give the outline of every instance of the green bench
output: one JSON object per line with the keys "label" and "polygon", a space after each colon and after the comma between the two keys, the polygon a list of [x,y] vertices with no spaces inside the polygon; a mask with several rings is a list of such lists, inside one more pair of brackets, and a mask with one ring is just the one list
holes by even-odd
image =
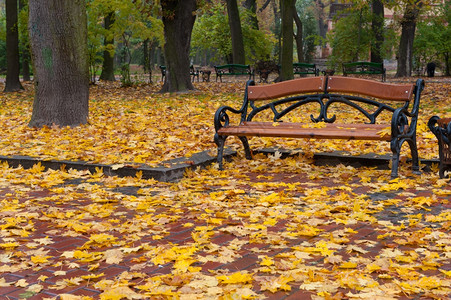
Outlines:
{"label": "green bench", "polygon": [[250,66],[251,65],[233,64],[228,64],[224,65],[214,66],[215,71],[216,75],[216,82],[219,76],[219,78],[222,83],[222,76],[232,76],[247,75],[249,76],[249,80],[255,78],[254,73]]}
{"label": "green bench", "polygon": [[381,74],[382,76],[382,81],[385,82],[386,78],[386,70],[383,65],[383,63],[376,63],[372,62],[358,61],[360,62],[356,62],[344,63],[342,64],[343,74],[345,76],[349,75],[348,74],[367,75]]}
{"label": "green bench", "polygon": [[[194,82],[195,77],[197,77],[197,81],[199,82],[199,70],[196,70],[192,64],[190,67],[190,76],[192,76],[192,81]],[[160,80],[164,82],[164,80],[166,76],[166,66],[162,65],[159,66],[161,73],[162,79]]]}
{"label": "green bench", "polygon": [[[316,66],[316,64],[304,63],[293,63],[293,74],[296,75],[312,75],[319,76],[319,70]],[[282,66],[278,65],[278,72],[280,75],[280,71],[281,67]]]}
{"label": "green bench", "polygon": [[303,75],[307,75],[311,74],[312,75],[319,76],[319,69],[317,69],[316,64],[302,63],[293,63],[293,72],[294,74]]}

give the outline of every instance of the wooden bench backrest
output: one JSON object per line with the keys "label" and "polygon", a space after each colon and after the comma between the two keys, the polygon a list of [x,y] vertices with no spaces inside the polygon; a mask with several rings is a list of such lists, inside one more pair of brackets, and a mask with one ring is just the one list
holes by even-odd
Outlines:
{"label": "wooden bench backrest", "polygon": [[373,97],[386,100],[401,101],[409,101],[411,100],[415,85],[413,84],[390,84],[364,79],[335,76],[329,76],[327,79],[327,89],[325,89],[325,77],[303,78],[285,81],[273,84],[254,86],[248,86],[248,99],[252,101],[274,99],[286,96],[307,93],[341,93],[356,94]]}
{"label": "wooden bench backrest", "polygon": [[399,101],[410,101],[414,90],[414,84],[404,84],[400,85],[396,84],[390,84],[369,80],[356,78],[333,76],[329,76],[327,82],[327,93],[348,93],[357,94],[380,98],[381,99]]}
{"label": "wooden bench backrest", "polygon": [[274,99],[286,96],[307,93],[320,93],[324,92],[324,85],[325,77],[313,77],[311,78],[300,78],[298,79],[285,81],[273,84],[264,85],[256,86],[248,86],[248,99],[253,101],[260,100]]}

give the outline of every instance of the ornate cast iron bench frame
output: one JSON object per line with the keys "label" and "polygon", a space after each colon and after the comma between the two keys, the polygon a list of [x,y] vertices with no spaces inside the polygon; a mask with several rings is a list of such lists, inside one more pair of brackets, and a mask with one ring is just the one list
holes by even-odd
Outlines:
{"label": "ornate cast iron bench frame", "polygon": [[439,174],[440,178],[445,178],[445,171],[451,171],[451,118],[445,118],[441,119],[437,116],[434,116],[429,119],[428,126],[433,133],[437,137],[439,146],[439,157],[440,161],[439,170]]}
{"label": "ornate cast iron bench frame", "polygon": [[381,74],[382,76],[382,81],[385,82],[386,78],[386,70],[383,65],[383,63],[363,62],[365,61],[361,62],[357,62],[343,63],[342,66],[343,71],[343,75],[346,76],[349,74],[368,75],[377,74]]}
{"label": "ornate cast iron bench frame", "polygon": [[[405,84],[399,85],[382,83],[377,81],[337,76],[301,78],[273,84],[256,86],[254,81],[250,80],[246,85],[243,102],[240,109],[236,109],[229,106],[222,106],[216,111],[214,119],[215,133],[214,139],[218,149],[217,160],[221,170],[223,166],[223,151],[227,137],[236,136],[240,139],[244,147],[246,158],[251,159],[252,155],[247,137],[276,137],[355,140],[381,140],[389,142],[392,153],[392,178],[397,177],[401,147],[406,141],[410,147],[412,159],[412,168],[415,173],[419,173],[419,162],[416,138],[416,131],[421,93],[424,87],[424,81],[419,78],[415,84]],[[365,123],[336,124],[337,115],[330,116],[330,107],[344,104],[362,115],[369,122]],[[310,118],[313,123],[326,122],[322,128],[308,127],[308,123],[282,122],[282,118],[290,113],[300,116],[296,109],[312,103],[319,107],[311,112]],[[392,113],[391,123],[377,124],[378,116],[384,111]],[[262,115],[262,112],[270,113],[272,119],[260,122],[253,121],[254,117]],[[233,115],[240,119],[239,124],[235,125],[230,124]]]}

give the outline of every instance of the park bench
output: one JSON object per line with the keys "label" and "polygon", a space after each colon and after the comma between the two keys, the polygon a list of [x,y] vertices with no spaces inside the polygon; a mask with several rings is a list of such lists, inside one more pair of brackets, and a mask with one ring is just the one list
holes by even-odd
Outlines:
{"label": "park bench", "polygon": [[[221,170],[223,166],[223,153],[226,139],[230,136],[238,136],[244,147],[246,158],[253,158],[247,137],[275,137],[321,139],[364,140],[389,141],[392,153],[392,178],[397,177],[401,146],[407,141],[411,151],[413,172],[419,173],[419,163],[416,139],[416,130],[421,92],[425,85],[421,78],[414,84],[389,84],[371,80],[338,76],[301,78],[272,84],[256,86],[254,80],[247,81],[243,103],[239,110],[228,106],[222,106],[216,111],[214,119],[215,133],[215,142],[218,148],[217,161]],[[344,112],[348,112],[349,118],[344,118]],[[340,122],[334,122],[340,116]]]}
{"label": "park bench", "polygon": [[[316,64],[304,63],[293,63],[293,74],[296,75],[312,75],[319,76],[320,71],[319,70],[316,66]],[[278,73],[280,74],[281,65],[277,65],[278,69]]]}
{"label": "park bench", "polygon": [[319,76],[319,69],[317,69],[316,64],[302,63],[293,63],[293,72],[294,74],[303,75],[307,75],[311,74],[312,75]]}
{"label": "park bench", "polygon": [[[192,64],[190,67],[190,76],[192,76],[192,80],[194,83],[194,80],[197,76],[197,80],[199,83],[199,70],[196,70]],[[166,66],[162,65],[159,66],[161,73],[162,79],[160,80],[164,82],[164,80],[166,76]]]}
{"label": "park bench", "polygon": [[231,76],[248,75],[250,80],[254,78],[254,73],[250,66],[251,65],[233,64],[228,64],[224,65],[214,66],[215,71],[216,75],[216,82],[219,76],[219,78],[222,83],[222,76]]}
{"label": "park bench", "polygon": [[386,70],[383,65],[383,63],[379,63],[360,61],[358,62],[357,62],[342,63],[343,75],[346,76],[349,74],[366,75],[382,74],[382,81],[385,82],[386,78]]}

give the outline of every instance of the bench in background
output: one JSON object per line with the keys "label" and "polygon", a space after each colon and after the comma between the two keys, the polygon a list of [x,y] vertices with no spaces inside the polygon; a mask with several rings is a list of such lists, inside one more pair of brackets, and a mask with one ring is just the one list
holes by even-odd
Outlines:
{"label": "bench in background", "polygon": [[383,63],[378,63],[361,61],[359,62],[342,63],[343,75],[346,76],[349,74],[368,75],[381,74],[382,76],[382,81],[385,82],[386,80],[386,70],[383,65]]}
{"label": "bench in background", "polygon": [[[416,140],[416,132],[421,92],[425,85],[421,78],[414,84],[388,84],[370,80],[337,76],[301,78],[273,84],[256,86],[253,80],[248,81],[245,89],[243,103],[240,109],[236,109],[229,106],[222,106],[216,111],[214,120],[215,130],[215,142],[218,148],[217,161],[222,170],[223,151],[226,139],[230,136],[237,136],[241,141],[244,147],[246,158],[251,159],[252,155],[247,137],[278,137],[315,139],[376,140],[389,142],[392,153],[392,178],[397,177],[401,147],[406,141],[410,147],[412,159],[412,168],[415,173],[419,173],[419,161]],[[351,118],[343,118],[345,109],[350,111]],[[379,116],[383,113],[388,113],[386,122]],[[310,119],[306,118],[298,120],[304,116],[310,116]],[[230,124],[235,119],[236,125]],[[340,117],[340,122],[335,121]]]}
{"label": "bench in background", "polygon": [[[193,65],[191,65],[190,68],[190,76],[192,76],[192,82],[194,82],[194,80],[197,76],[197,80],[199,83],[199,70],[195,69]],[[164,82],[166,75],[166,66],[161,65],[159,66],[161,73],[162,79],[160,80]]]}
{"label": "bench in background", "polygon": [[228,64],[224,65],[214,66],[215,71],[216,75],[216,82],[219,76],[219,78],[222,83],[222,76],[231,76],[248,75],[250,79],[254,79],[254,73],[250,66],[251,65],[233,64]]}

